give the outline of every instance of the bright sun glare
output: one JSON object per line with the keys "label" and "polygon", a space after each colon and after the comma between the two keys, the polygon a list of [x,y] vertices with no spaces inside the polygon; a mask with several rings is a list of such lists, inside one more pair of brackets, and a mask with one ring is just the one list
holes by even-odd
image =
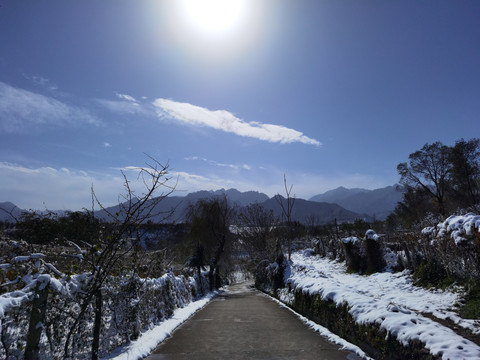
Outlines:
{"label": "bright sun glare", "polygon": [[205,35],[214,37],[226,35],[238,29],[239,25],[241,24],[246,12],[246,0],[183,0],[182,3],[184,12],[187,17],[190,24]]}

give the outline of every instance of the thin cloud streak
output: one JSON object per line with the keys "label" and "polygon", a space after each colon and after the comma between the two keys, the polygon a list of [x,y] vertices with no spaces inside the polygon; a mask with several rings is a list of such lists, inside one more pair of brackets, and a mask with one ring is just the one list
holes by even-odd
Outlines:
{"label": "thin cloud streak", "polygon": [[207,163],[210,165],[220,167],[224,167],[237,170],[241,169],[246,170],[252,170],[251,166],[247,164],[240,164],[242,165],[235,164],[221,163],[214,160],[210,160],[205,158],[196,156],[191,156],[193,157],[188,157],[184,158],[184,160],[189,161],[202,161]]}
{"label": "thin cloud streak", "polygon": [[303,135],[303,133],[296,130],[279,125],[271,124],[264,124],[256,122],[247,122],[234,116],[233,114],[225,110],[217,110],[213,111],[208,109],[187,103],[183,103],[160,98],[154,101],[153,104],[157,109],[157,113],[160,118],[168,117],[189,125],[205,126],[241,136],[254,138],[265,141],[284,144],[298,142],[310,145],[320,146],[321,142]]}
{"label": "thin cloud streak", "polygon": [[69,125],[88,124],[99,125],[100,121],[88,111],[82,108],[66,104],[56,99],[26,90],[13,87],[0,81],[0,129],[9,133],[14,133],[23,132],[30,128],[49,125],[59,126],[64,125]]}

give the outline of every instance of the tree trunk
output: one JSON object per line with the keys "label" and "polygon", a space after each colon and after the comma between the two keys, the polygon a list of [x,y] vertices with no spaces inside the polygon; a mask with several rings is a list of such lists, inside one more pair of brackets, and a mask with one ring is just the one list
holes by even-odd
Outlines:
{"label": "tree trunk", "polygon": [[211,264],[208,276],[209,278],[209,287],[210,291],[213,291],[214,289],[214,266],[212,265]]}
{"label": "tree trunk", "polygon": [[47,307],[48,293],[49,286],[42,283],[37,282],[35,294],[33,300],[32,309],[30,315],[29,327],[27,336],[27,340],[24,359],[27,360],[36,360],[40,359],[39,354],[39,344],[42,331],[44,327],[43,324]]}
{"label": "tree trunk", "polygon": [[93,334],[92,349],[92,360],[98,360],[98,353],[100,341],[100,333],[102,313],[102,306],[103,306],[101,290],[98,288],[95,295],[96,299],[95,308],[95,314]]}

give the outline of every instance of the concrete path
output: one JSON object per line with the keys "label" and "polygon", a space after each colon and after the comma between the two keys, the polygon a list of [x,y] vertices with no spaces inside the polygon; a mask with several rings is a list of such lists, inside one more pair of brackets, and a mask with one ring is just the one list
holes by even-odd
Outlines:
{"label": "concrete path", "polygon": [[233,360],[240,359],[289,359],[316,360],[327,359],[331,360],[344,359],[352,360],[361,359],[351,352],[341,351],[337,345],[331,343],[303,323],[289,310],[281,307],[266,296],[251,287],[249,283],[245,283],[230,286],[228,291],[224,292],[177,329],[170,338],[165,341],[146,359],[150,360],[219,359]]}

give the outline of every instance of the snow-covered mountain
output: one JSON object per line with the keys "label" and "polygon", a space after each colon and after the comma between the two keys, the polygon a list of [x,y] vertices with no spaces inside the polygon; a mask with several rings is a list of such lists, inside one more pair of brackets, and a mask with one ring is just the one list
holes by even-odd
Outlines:
{"label": "snow-covered mountain", "polygon": [[362,189],[356,188],[352,189],[348,189],[344,187],[340,187],[312,197],[309,201],[325,202],[338,204],[344,208],[357,213],[366,214],[377,219],[382,220],[386,218],[395,208],[398,202],[402,200],[403,190],[401,186],[396,185],[372,190]]}

